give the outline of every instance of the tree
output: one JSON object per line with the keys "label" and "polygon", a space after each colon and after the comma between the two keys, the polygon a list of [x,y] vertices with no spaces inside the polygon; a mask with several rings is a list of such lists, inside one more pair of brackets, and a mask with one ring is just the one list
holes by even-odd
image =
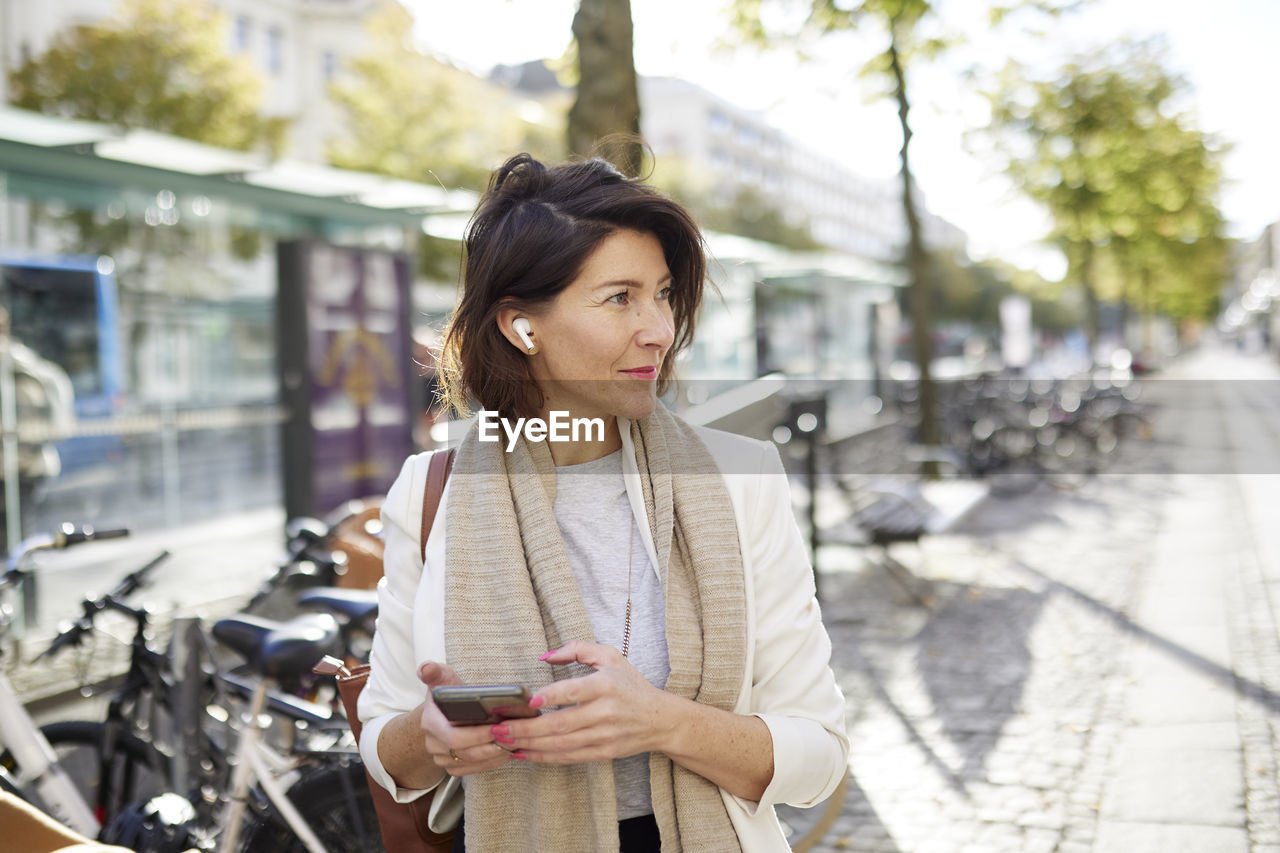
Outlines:
{"label": "tree", "polygon": [[247,59],[228,55],[225,18],[204,4],[187,0],[124,0],[119,18],[99,24],[75,27],[56,36],[47,52],[24,63],[9,76],[13,105],[50,114],[104,122],[126,128],[145,128],[240,151],[264,147],[275,154],[283,147],[286,122],[283,118],[265,118],[259,114],[263,81]]}
{"label": "tree", "polygon": [[1085,297],[1091,352],[1097,348],[1099,302],[1104,298],[1122,300],[1141,311],[1147,321],[1156,309],[1178,320],[1206,318],[1212,310],[1225,268],[1227,242],[1223,234],[1224,222],[1215,200],[1222,178],[1221,149],[1195,127],[1194,119],[1176,108],[1185,83],[1165,70],[1159,44],[1125,42],[1070,61],[1047,79],[1039,79],[1018,64],[1010,64],[989,96],[992,104],[991,135],[1006,158],[1005,170],[1025,192],[1046,206],[1054,223],[1050,239],[1062,248],[1068,261],[1068,277],[1078,283]]}
{"label": "tree", "polygon": [[[492,170],[513,154],[523,150],[548,160],[562,157],[559,115],[552,114],[547,124],[521,119],[519,106],[506,90],[421,52],[412,42],[413,19],[399,3],[392,3],[366,21],[367,47],[347,65],[329,89],[332,99],[346,114],[345,135],[330,141],[326,152],[332,165],[450,188],[483,189]],[[456,278],[460,255],[457,242],[421,235],[418,241],[418,271],[428,278],[447,281]],[[553,110],[553,105],[539,105],[541,111]]]}
{"label": "tree", "polygon": [[[935,13],[930,0],[862,0],[847,6],[835,0],[779,0],[774,6],[806,7],[806,15],[796,28],[783,32],[765,26],[763,13],[767,0],[733,0],[733,27],[740,36],[760,46],[779,40],[798,41],[853,29],[868,18],[881,28],[887,37],[887,47],[864,66],[863,73],[888,84],[888,93],[896,102],[902,140],[899,152],[903,211],[907,226],[906,265],[909,269],[913,352],[919,372],[920,408],[919,440],[925,444],[937,444],[940,438],[936,413],[936,390],[931,376],[933,311],[931,306],[929,261],[913,189],[914,183],[910,162],[910,102],[907,85],[907,65],[913,58],[935,54],[944,46],[942,41],[924,36],[921,24]],[[925,473],[937,474],[932,468]]]}
{"label": "tree", "polygon": [[[855,29],[868,20],[884,34],[887,45],[861,68],[863,76],[880,82],[896,104],[901,134],[899,175],[907,236],[905,259],[909,274],[909,295],[914,357],[919,371],[920,409],[919,439],[929,445],[940,440],[936,414],[936,390],[931,376],[933,309],[930,296],[930,261],[916,204],[910,157],[910,145],[913,133],[910,125],[909,68],[914,62],[934,58],[957,39],[940,35],[937,6],[932,0],[732,0],[732,29],[748,42],[763,46],[786,40],[800,47],[806,40]],[[1077,0],[1012,0],[1012,4],[995,4],[990,7],[992,22],[997,23],[1021,7],[1056,15],[1076,5]],[[765,24],[766,7],[803,12],[803,16],[787,16],[796,25],[776,27]],[[926,462],[925,476],[936,476],[936,466]]]}
{"label": "tree", "polygon": [[623,173],[634,176],[640,172],[643,153],[640,140],[640,109],[633,53],[633,28],[630,0],[581,0],[572,24],[578,61],[577,95],[569,113],[567,136],[570,153],[591,154],[599,141],[619,133],[631,138],[604,153]]}
{"label": "tree", "polygon": [[533,147],[532,153],[547,156],[548,140],[538,138],[537,129],[518,117],[516,105],[505,90],[426,54],[415,47],[412,41],[413,18],[399,3],[392,3],[366,21],[367,47],[345,67],[330,89],[332,98],[346,114],[346,135],[329,143],[328,156],[333,165],[453,188],[483,189],[490,173],[507,157],[524,148]]}

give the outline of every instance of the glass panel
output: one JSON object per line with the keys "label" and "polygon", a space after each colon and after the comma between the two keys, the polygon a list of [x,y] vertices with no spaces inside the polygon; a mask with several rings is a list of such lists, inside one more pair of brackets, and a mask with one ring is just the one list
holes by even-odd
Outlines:
{"label": "glass panel", "polygon": [[16,404],[17,474],[21,535],[48,531],[63,521],[148,530],[282,505],[275,311],[276,276],[274,214],[200,194],[81,184],[75,188],[26,174],[18,178],[0,173],[0,299],[9,313]]}
{"label": "glass panel", "polygon": [[77,397],[102,394],[104,389],[100,369],[97,297],[95,291],[96,273],[86,270],[10,265],[2,265],[0,271],[11,326],[20,341],[42,358],[59,366],[66,372]]}

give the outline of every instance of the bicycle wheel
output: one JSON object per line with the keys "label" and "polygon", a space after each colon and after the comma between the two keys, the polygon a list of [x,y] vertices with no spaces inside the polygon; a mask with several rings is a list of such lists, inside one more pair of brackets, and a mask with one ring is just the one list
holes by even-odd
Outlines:
{"label": "bicycle wheel", "polygon": [[[362,763],[353,761],[323,765],[309,772],[288,790],[288,796],[310,828],[315,832],[329,853],[378,853],[383,850],[375,809]],[[306,853],[306,848],[280,816],[276,814],[261,818],[250,816],[251,825],[245,827],[239,853]]]}
{"label": "bicycle wheel", "polygon": [[[95,808],[95,815],[101,824],[106,825],[124,805],[148,798],[167,789],[162,756],[131,733],[121,732],[117,737],[114,749],[104,766],[102,748],[107,728],[104,723],[91,721],[65,721],[42,726],[41,731],[54,750],[58,763],[67,773],[85,798]],[[11,773],[19,772],[14,758],[7,749],[0,757],[0,765]],[[104,784],[109,796],[102,798]]]}

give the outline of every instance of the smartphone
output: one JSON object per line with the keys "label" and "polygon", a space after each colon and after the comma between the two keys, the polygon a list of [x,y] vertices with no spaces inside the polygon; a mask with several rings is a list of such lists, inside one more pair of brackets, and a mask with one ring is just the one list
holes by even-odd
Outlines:
{"label": "smartphone", "polygon": [[506,719],[538,716],[538,711],[529,707],[530,693],[526,687],[516,684],[461,686],[440,686],[432,689],[433,700],[445,716],[455,725],[470,725],[493,724]]}

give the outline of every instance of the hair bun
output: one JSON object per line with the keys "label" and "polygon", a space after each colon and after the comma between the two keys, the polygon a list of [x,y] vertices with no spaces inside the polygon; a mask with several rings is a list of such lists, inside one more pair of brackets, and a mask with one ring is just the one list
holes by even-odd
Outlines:
{"label": "hair bun", "polygon": [[510,158],[493,174],[488,191],[489,196],[514,200],[527,199],[537,195],[544,186],[548,168],[528,153],[520,153]]}

